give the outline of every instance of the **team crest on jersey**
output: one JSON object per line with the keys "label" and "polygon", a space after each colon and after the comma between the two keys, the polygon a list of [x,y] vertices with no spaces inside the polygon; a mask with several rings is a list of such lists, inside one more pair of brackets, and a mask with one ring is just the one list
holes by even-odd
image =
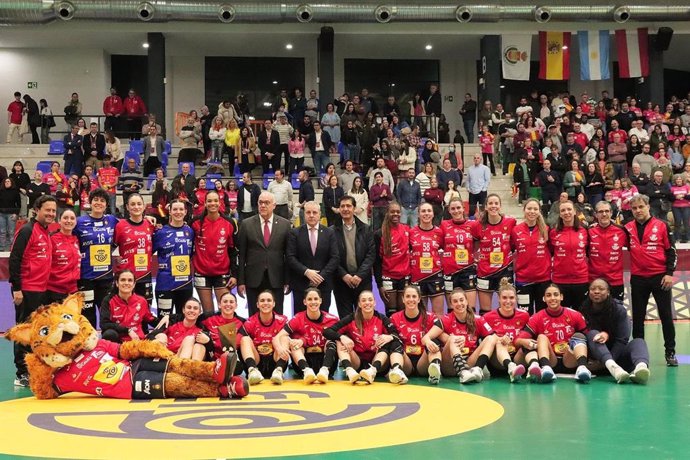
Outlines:
{"label": "team crest on jersey", "polygon": [[226,232],[224,228],[221,228],[219,233],[223,236],[227,233]]}
{"label": "team crest on jersey", "polygon": [[653,241],[657,241],[658,238],[656,234],[654,234],[650,236],[650,240]]}
{"label": "team crest on jersey", "polygon": [[107,261],[109,257],[109,255],[106,250],[102,249],[98,249],[94,252],[93,256],[95,260],[102,263]]}

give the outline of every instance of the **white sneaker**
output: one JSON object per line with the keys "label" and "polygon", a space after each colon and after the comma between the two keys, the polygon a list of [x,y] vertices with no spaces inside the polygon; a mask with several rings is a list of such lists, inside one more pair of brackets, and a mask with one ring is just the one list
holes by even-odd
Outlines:
{"label": "white sneaker", "polygon": [[370,367],[361,371],[360,371],[359,375],[370,384],[374,382],[377,372],[376,368],[372,366],[370,366]]}
{"label": "white sneaker", "polygon": [[646,384],[650,376],[650,371],[648,367],[645,363],[638,363],[633,372],[630,376],[630,380],[634,383],[639,384]]}
{"label": "white sneaker", "polygon": [[534,382],[540,382],[542,378],[542,371],[538,364],[539,363],[534,362],[529,367],[526,378],[527,379]]}
{"label": "white sneaker", "polygon": [[263,381],[264,379],[263,375],[261,373],[257,368],[253,367],[251,367],[248,372],[248,381],[250,385],[255,385]]}
{"label": "white sneaker", "polygon": [[589,370],[586,366],[582,365],[579,365],[575,373],[576,379],[582,383],[587,383],[591,380],[592,376],[591,372]]}
{"label": "white sneaker", "polygon": [[276,367],[272,373],[270,380],[273,384],[280,385],[282,385],[283,381],[283,369],[280,367]]}
{"label": "white sneaker", "polygon": [[349,381],[354,384],[355,383],[360,380],[360,374],[356,372],[356,370],[351,367],[347,367],[345,371]]}
{"label": "white sneaker", "polygon": [[618,384],[627,383],[630,379],[630,374],[623,369],[623,368],[616,364],[612,366],[611,374],[614,378]]}
{"label": "white sneaker", "polygon": [[522,364],[518,365],[511,361],[508,366],[508,372],[510,379],[511,383],[519,382],[522,378],[525,373],[525,368]]}
{"label": "white sneaker", "polygon": [[557,380],[557,376],[555,374],[553,370],[549,365],[546,365],[541,368],[541,382],[544,383],[550,383],[556,380]]}
{"label": "white sneaker", "polygon": [[306,367],[303,372],[303,380],[305,384],[309,384],[313,383],[316,379],[316,376],[314,372],[311,368],[307,367]]}
{"label": "white sneaker", "polygon": [[459,381],[462,384],[471,383],[476,381],[476,375],[469,370],[465,369],[460,372]]}
{"label": "white sneaker", "polygon": [[388,374],[388,379],[390,383],[397,384],[405,384],[409,381],[407,377],[401,368],[397,367],[390,370]]}
{"label": "white sneaker", "polygon": [[475,381],[479,383],[483,380],[484,374],[481,368],[480,368],[476,366],[470,369],[470,371],[474,376],[475,377]]}
{"label": "white sneaker", "polygon": [[316,377],[318,381],[319,382],[324,384],[328,382],[329,378],[329,370],[326,366],[322,367],[321,368],[316,376]]}
{"label": "white sneaker", "polygon": [[23,387],[29,387],[29,382],[28,375],[26,374],[22,374],[22,375],[15,378],[14,381],[14,386]]}
{"label": "white sneaker", "polygon": [[439,363],[431,363],[428,368],[428,372],[429,376],[428,379],[429,383],[433,385],[437,385],[440,381],[441,377],[441,369]]}
{"label": "white sneaker", "polygon": [[482,369],[483,380],[488,380],[491,378],[491,374],[486,365]]}

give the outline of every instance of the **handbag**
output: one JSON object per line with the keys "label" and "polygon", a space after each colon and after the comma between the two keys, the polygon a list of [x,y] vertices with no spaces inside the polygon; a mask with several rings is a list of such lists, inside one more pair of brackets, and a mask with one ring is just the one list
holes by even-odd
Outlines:
{"label": "handbag", "polygon": [[22,121],[19,128],[19,135],[22,136],[29,133],[29,131],[28,118],[26,114],[22,117]]}

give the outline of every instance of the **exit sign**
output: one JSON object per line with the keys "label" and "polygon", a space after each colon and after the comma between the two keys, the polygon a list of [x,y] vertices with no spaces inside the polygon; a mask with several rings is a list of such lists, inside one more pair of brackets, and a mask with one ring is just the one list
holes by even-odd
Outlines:
{"label": "exit sign", "polygon": [[33,82],[29,81],[31,82],[27,82],[27,89],[37,89],[38,85],[38,82]]}

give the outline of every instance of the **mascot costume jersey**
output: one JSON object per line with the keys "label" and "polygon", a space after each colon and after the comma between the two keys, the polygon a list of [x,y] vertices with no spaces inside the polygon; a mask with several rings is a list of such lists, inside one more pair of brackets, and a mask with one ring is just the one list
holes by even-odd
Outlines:
{"label": "mascot costume jersey", "polygon": [[214,362],[204,362],[178,358],[162,344],[154,341],[138,340],[118,344],[98,338],[98,334],[81,312],[83,305],[83,297],[80,293],[69,296],[64,302],[41,307],[31,315],[27,322],[16,325],[7,332],[6,338],[32,349],[25,357],[29,375],[30,388],[38,399],[52,399],[69,392],[78,392],[105,397],[127,399],[181,398],[205,397],[240,398],[248,394],[248,383],[242,376],[232,376],[238,358],[235,352],[225,353]]}

